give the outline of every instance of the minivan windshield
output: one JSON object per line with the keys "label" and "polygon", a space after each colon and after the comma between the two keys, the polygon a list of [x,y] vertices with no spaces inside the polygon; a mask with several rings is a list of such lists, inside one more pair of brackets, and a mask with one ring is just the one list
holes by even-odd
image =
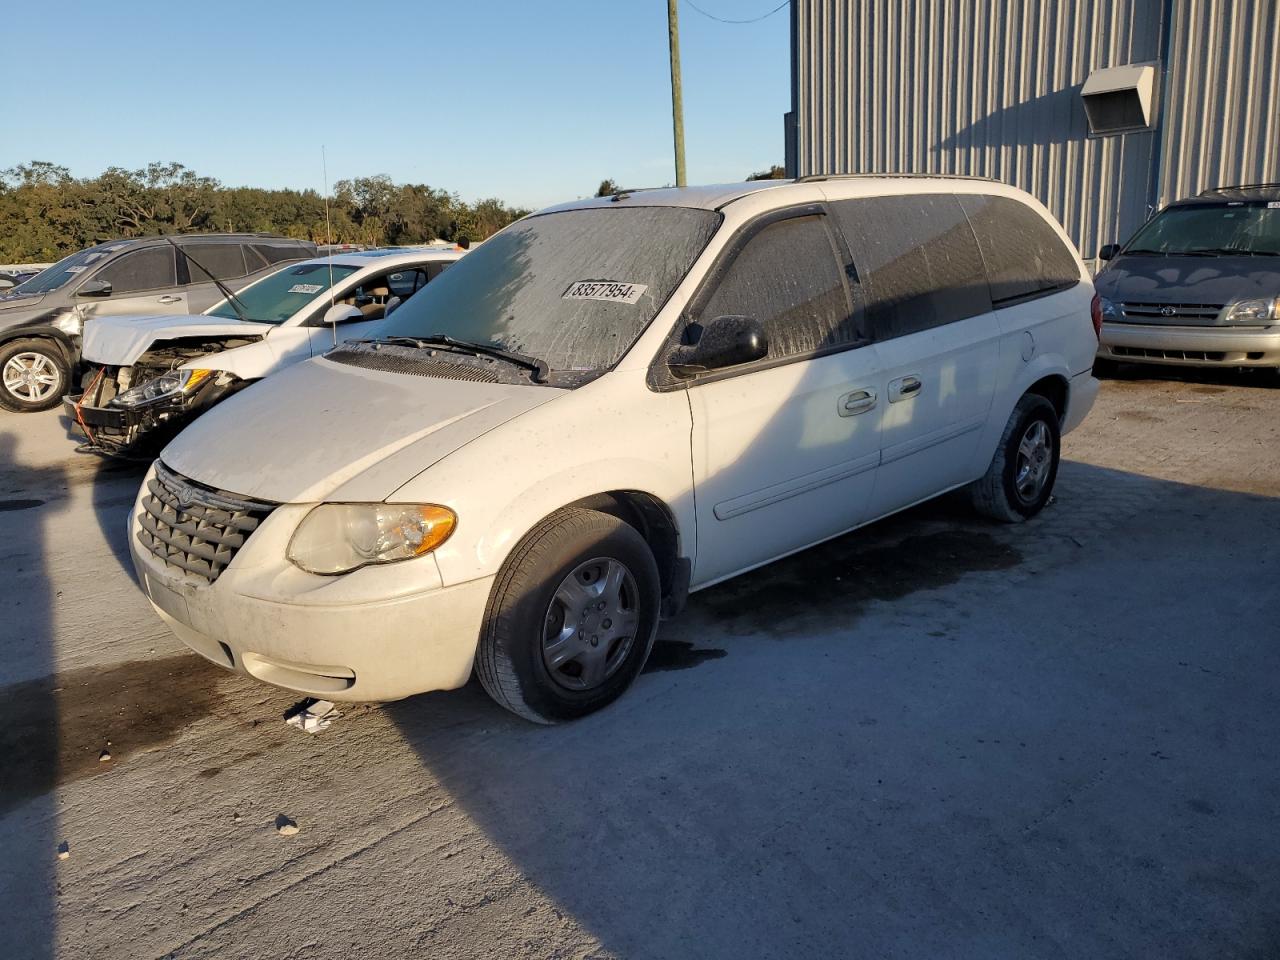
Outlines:
{"label": "minivan windshield", "polygon": [[[361,267],[320,262],[309,262],[283,268],[235,294],[237,303],[246,320],[274,324],[283,323],[329,289],[357,271]],[[225,299],[206,311],[206,315],[216,316],[236,320],[240,319],[234,306]]]}
{"label": "minivan windshield", "polygon": [[566,210],[532,216],[516,222],[477,247],[372,330],[370,337],[442,337],[496,347],[541,359],[553,372],[600,372],[614,365],[642,333],[702,252],[723,218],[714,211],[676,207],[609,207]]}
{"label": "minivan windshield", "polygon": [[49,293],[62,287],[128,244],[118,242],[110,244],[104,244],[85,249],[66,257],[10,290],[10,295],[39,295]]}
{"label": "minivan windshield", "polygon": [[1137,233],[1122,252],[1127,255],[1157,255],[1188,256],[1205,255],[1280,256],[1280,206],[1265,202],[1200,204],[1170,207],[1154,218]]}

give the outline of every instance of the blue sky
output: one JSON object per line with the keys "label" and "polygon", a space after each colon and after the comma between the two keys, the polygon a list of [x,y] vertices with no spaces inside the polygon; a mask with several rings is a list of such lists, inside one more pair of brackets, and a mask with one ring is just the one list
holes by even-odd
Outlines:
{"label": "blue sky", "polygon": [[[304,2],[277,0],[175,3],[125,2],[10,5],[0,37],[0,88],[4,99],[29,104],[28,112],[0,128],[0,170],[31,159],[64,164],[77,176],[95,175],[108,166],[139,167],[152,160],[175,160],[230,185],[322,188],[321,145],[326,146],[329,180],[380,173],[451,190],[470,200],[491,196],[532,208],[592,193],[602,177],[629,187],[673,182],[665,0],[460,0],[454,3]],[[690,183],[731,181],[783,160],[782,114],[789,108],[788,11],[747,26],[712,22],[680,2],[688,177]],[[697,0],[701,8],[729,19],[756,16],[776,6],[776,0]]]}

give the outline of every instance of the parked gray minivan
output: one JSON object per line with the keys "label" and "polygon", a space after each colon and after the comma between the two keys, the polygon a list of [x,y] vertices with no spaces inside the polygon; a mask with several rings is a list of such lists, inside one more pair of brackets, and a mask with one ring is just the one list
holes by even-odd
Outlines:
{"label": "parked gray minivan", "polygon": [[316,247],[312,242],[260,234],[192,234],[111,241],[74,253],[0,295],[0,408],[23,413],[54,408],[72,387],[84,322],[97,315],[199,313],[224,298],[219,283],[235,291],[282,265],[316,257]]}
{"label": "parked gray minivan", "polygon": [[1124,247],[1108,243],[1098,255],[1109,264],[1095,277],[1097,320],[1101,321],[1099,357],[1105,360],[1177,365],[1280,368],[1280,183],[1216,188],[1167,206],[1144,225]]}

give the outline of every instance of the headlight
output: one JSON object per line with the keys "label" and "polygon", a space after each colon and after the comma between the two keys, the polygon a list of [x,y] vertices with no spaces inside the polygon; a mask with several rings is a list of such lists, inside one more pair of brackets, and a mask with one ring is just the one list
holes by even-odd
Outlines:
{"label": "headlight", "polygon": [[125,391],[111,400],[109,405],[126,408],[134,408],[144,406],[174,396],[193,393],[198,387],[212,375],[215,371],[204,369],[181,369],[172,371]]}
{"label": "headlight", "polygon": [[1099,296],[1098,298],[1100,311],[1103,321],[1117,321],[1121,319],[1121,313],[1118,305],[1105,297]]}
{"label": "headlight", "polygon": [[1241,300],[1228,304],[1223,308],[1221,319],[1225,322],[1256,323],[1268,323],[1275,320],[1280,319],[1280,298],[1267,298]]}
{"label": "headlight", "polygon": [[368,503],[364,504],[321,504],[306,515],[293,535],[288,548],[288,558],[294,564],[311,573],[327,575],[345,573],[369,564],[398,562],[427,554],[446,541],[456,527],[457,516],[444,506]]}

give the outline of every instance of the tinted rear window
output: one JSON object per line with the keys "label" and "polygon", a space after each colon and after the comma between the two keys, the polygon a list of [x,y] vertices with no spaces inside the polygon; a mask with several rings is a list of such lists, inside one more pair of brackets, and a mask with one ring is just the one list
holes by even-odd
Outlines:
{"label": "tinted rear window", "polygon": [[210,273],[214,279],[221,280],[235,279],[245,276],[246,269],[241,247],[238,243],[187,243],[181,247],[188,260],[188,268],[191,283],[203,283],[210,282]]}
{"label": "tinted rear window", "polygon": [[987,195],[961,195],[959,200],[971,223],[985,262],[993,305],[1000,307],[1067,288],[1080,281],[1079,266],[1073,254],[1039,214],[1028,206],[1011,198]]}
{"label": "tinted rear window", "polygon": [[837,201],[831,205],[853,255],[855,266],[867,297],[869,318],[878,340],[901,336],[988,312],[991,306],[987,279],[976,240],[957,198],[950,194],[918,194]]}

